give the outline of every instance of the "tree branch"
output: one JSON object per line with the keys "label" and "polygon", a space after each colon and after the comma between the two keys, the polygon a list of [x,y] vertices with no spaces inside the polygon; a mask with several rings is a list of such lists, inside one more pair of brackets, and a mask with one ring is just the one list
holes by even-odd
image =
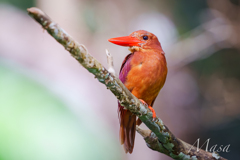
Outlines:
{"label": "tree branch", "polygon": [[190,145],[176,138],[164,124],[160,118],[156,118],[155,122],[152,119],[152,113],[147,106],[143,104],[123,85],[121,81],[112,74],[99,63],[95,58],[90,55],[84,45],[79,44],[71,37],[61,28],[55,23],[43,12],[37,8],[29,8],[28,11],[29,15],[34,18],[37,22],[41,24],[44,29],[62,45],[63,45],[66,50],[70,52],[73,57],[85,68],[95,76],[101,83],[105,84],[107,88],[114,94],[124,108],[130,110],[134,114],[138,116],[141,120],[151,131],[144,131],[138,127],[137,130],[144,138],[148,146],[152,149],[158,151],[167,155],[175,159],[189,160],[204,159],[208,159],[212,160],[216,159],[215,156],[219,160],[225,160],[221,157],[214,154],[213,158],[212,154],[203,150],[197,151],[197,148]]}

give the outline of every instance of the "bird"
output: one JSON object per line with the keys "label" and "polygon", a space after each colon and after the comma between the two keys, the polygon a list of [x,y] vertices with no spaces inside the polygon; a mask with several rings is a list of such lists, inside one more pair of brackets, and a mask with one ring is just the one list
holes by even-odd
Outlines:
{"label": "bird", "polygon": [[[156,118],[156,114],[154,109],[152,107],[157,96],[165,83],[167,75],[168,70],[167,65],[165,54],[158,39],[154,34],[144,30],[139,30],[132,33],[128,36],[112,38],[107,40],[110,42],[117,45],[128,47],[131,53],[126,56],[122,64],[120,69],[119,78],[129,91],[143,103],[148,105],[153,114],[153,118]],[[119,134],[120,142],[124,149],[126,153],[133,153],[136,129],[136,125],[140,125],[142,123],[140,119],[137,119],[136,115],[132,114],[129,110],[124,109],[118,101],[118,111],[120,126]]]}

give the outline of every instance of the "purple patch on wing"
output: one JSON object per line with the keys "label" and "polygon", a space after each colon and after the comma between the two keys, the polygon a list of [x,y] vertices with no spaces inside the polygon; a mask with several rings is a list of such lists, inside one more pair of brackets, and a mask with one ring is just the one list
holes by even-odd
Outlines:
{"label": "purple patch on wing", "polygon": [[128,55],[127,55],[124,60],[121,67],[119,75],[119,78],[122,82],[124,84],[126,80],[128,73],[129,72],[131,68],[131,64],[130,63],[133,55],[132,53]]}

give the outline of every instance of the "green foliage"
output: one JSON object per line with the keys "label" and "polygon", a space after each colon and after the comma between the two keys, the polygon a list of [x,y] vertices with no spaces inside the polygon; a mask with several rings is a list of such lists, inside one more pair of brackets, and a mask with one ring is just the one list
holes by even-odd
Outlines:
{"label": "green foliage", "polygon": [[29,8],[35,6],[35,0],[0,0],[0,3],[8,3],[17,7],[21,9],[26,10],[26,8]]}
{"label": "green foliage", "polygon": [[173,12],[174,16],[174,20],[176,23],[178,27],[178,30],[180,34],[184,34],[190,30],[195,28],[196,27],[201,24],[200,17],[199,17],[201,12],[203,12],[203,10],[207,8],[207,2],[204,0],[199,0],[195,1],[189,0],[182,0],[180,1],[176,0],[171,0],[167,2],[173,6],[173,10],[170,12]]}
{"label": "green foliage", "polygon": [[240,54],[238,50],[232,49],[223,49],[225,50],[220,50],[220,51],[214,54],[207,58],[197,61],[193,62],[190,66],[195,70],[196,70],[199,75],[206,76],[210,76],[215,73],[222,75],[225,77],[234,77],[240,79],[240,64],[239,62],[240,58]]}

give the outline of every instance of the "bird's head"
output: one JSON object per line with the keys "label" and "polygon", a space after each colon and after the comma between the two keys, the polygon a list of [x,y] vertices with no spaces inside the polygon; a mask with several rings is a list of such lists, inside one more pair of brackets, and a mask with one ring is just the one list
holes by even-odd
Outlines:
{"label": "bird's head", "polygon": [[158,38],[153,34],[144,30],[140,30],[132,33],[128,36],[113,38],[109,39],[108,41],[110,42],[118,45],[130,47],[130,49],[128,50],[135,52],[133,51],[138,51],[142,49],[160,49],[162,50],[160,43],[158,40]]}

